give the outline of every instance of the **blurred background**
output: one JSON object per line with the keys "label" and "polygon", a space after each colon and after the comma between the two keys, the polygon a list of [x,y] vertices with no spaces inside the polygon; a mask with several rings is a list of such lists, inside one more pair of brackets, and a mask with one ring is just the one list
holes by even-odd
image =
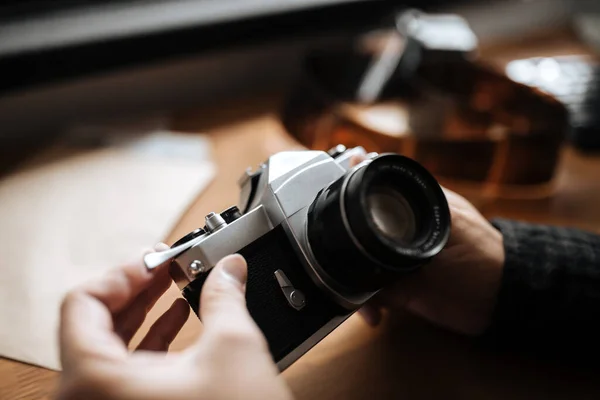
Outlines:
{"label": "blurred background", "polygon": [[[300,148],[327,150],[338,144],[363,147],[368,151],[402,153],[419,161],[448,187],[467,197],[488,217],[502,216],[535,222],[574,226],[600,232],[600,43],[600,1],[594,0],[137,0],[5,0],[0,6],[0,266],[6,272],[0,280],[0,305],[26,300],[18,313],[0,308],[0,341],[0,356],[52,369],[57,367],[55,339],[50,333],[57,322],[55,312],[62,295],[72,285],[103,271],[138,249],[160,240],[170,244],[203,224],[206,213],[225,209],[238,201],[237,177],[249,166],[255,166],[275,152]],[[0,383],[0,398],[37,398],[30,393],[48,394],[55,375],[0,358],[0,371],[11,378]],[[539,370],[514,363],[508,373],[482,367],[489,385],[503,386],[503,380],[521,379],[524,396],[538,391],[539,397],[550,398],[549,383],[560,394],[559,381],[539,378]],[[445,388],[468,381],[479,356],[465,360],[458,354],[451,355],[453,368]],[[294,389],[312,399],[311,377],[297,368],[291,375]],[[199,323],[192,319],[172,346],[183,348],[198,334]],[[156,317],[179,292],[173,287],[151,316]],[[329,354],[333,364],[339,355],[331,346]],[[435,335],[424,346],[443,342]],[[586,390],[580,380],[577,389]]]}
{"label": "blurred background", "polygon": [[[600,5],[594,0],[517,0],[495,1],[464,0],[364,1],[359,0],[249,1],[140,1],[23,1],[5,1],[0,7],[0,138],[4,169],[78,127],[150,118],[172,122],[174,113],[209,106],[228,110],[232,101],[277,95],[275,109],[308,100],[310,83],[321,86],[335,100],[318,112],[333,115],[332,103],[355,106],[342,118],[352,120],[364,129],[404,137],[403,144],[379,145],[370,150],[404,151],[436,172],[444,170],[448,177],[463,182],[497,182],[529,191],[531,184],[547,184],[554,175],[558,148],[565,142],[585,152],[600,148],[596,113],[598,102],[597,70],[592,61],[600,50]],[[529,96],[517,84],[538,88],[565,104],[569,126],[563,130],[540,125],[539,116],[554,115],[556,119],[545,124],[555,127],[563,123],[550,100],[533,97],[518,106],[507,106],[508,98]],[[521,160],[510,170],[503,170],[497,148],[499,132],[507,131],[532,138],[527,144],[510,144],[510,158],[536,158],[541,164]],[[300,128],[287,118],[305,127],[310,115],[283,112],[280,116],[288,133],[298,137]],[[408,29],[407,10],[445,17],[434,19],[421,18],[421,27]],[[472,164],[454,163],[451,153],[481,154]],[[481,109],[481,92],[489,94],[496,103],[483,113]],[[516,91],[509,96],[490,83],[507,78],[505,91]],[[411,152],[405,146],[414,138],[426,143]],[[306,136],[301,140],[306,147],[320,147]],[[449,146],[450,136],[470,143]],[[466,83],[463,77],[477,74],[483,78]],[[501,113],[514,115],[512,123],[502,119]],[[479,66],[489,62],[496,70]],[[480,106],[470,107],[477,97]],[[333,144],[321,139],[321,146]]]}
{"label": "blurred background", "polygon": [[[526,36],[569,31],[586,47],[593,51],[600,49],[599,29],[600,7],[594,0],[502,0],[498,1],[460,0],[361,1],[327,0],[278,1],[266,0],[181,0],[159,1],[128,0],[108,1],[95,0],[75,1],[8,0],[0,5],[0,138],[3,148],[19,141],[44,141],[63,128],[76,124],[125,118],[152,113],[163,115],[182,109],[288,88],[301,69],[303,58],[310,49],[352,40],[364,32],[390,28],[395,13],[407,8],[417,8],[428,12],[455,13],[465,18],[482,46],[503,41],[520,41]],[[560,51],[578,52],[564,47]],[[561,47],[561,40],[555,38],[556,45]]]}
{"label": "blurred background", "polygon": [[[363,145],[371,151],[399,151],[420,161],[445,183],[477,197],[538,198],[552,194],[563,147],[568,146],[588,155],[600,149],[598,68],[595,63],[600,49],[600,3],[592,0],[465,0],[381,1],[310,0],[281,2],[268,0],[132,1],[22,1],[5,1],[0,7],[0,136],[3,170],[9,170],[56,140],[93,127],[153,120],[152,124],[198,131],[222,113],[237,108],[240,119],[246,117],[242,110],[260,104],[274,111],[283,131],[307,147],[325,149],[339,141],[346,145]],[[323,118],[337,121],[323,133]],[[95,140],[102,136],[103,129],[96,129]],[[235,112],[224,119],[231,122]]]}

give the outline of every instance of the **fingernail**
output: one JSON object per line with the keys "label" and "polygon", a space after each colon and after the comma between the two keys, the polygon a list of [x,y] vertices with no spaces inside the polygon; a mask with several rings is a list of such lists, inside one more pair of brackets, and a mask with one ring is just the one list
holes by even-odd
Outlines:
{"label": "fingernail", "polygon": [[238,255],[231,255],[222,259],[220,263],[222,266],[221,270],[223,274],[226,278],[234,281],[238,284],[243,285],[246,283],[247,275],[247,268],[246,263],[242,256]]}
{"label": "fingernail", "polygon": [[155,251],[164,251],[169,249],[170,247],[166,244],[162,242],[158,242],[154,247]]}

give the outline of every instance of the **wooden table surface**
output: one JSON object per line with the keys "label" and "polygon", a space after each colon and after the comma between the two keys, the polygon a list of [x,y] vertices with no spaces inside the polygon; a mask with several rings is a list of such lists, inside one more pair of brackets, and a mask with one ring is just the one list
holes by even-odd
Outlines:
{"label": "wooden table surface", "polygon": [[[493,354],[476,349],[467,339],[436,329],[406,315],[387,316],[383,325],[376,329],[370,328],[357,316],[352,317],[291,367],[283,375],[299,399],[363,399],[386,398],[427,399],[437,398],[452,399],[519,399],[600,398],[600,382],[596,371],[565,369],[560,366],[543,364],[526,357]],[[235,181],[247,166],[255,166],[274,152],[302,147],[285,133],[279,124],[270,99],[255,99],[208,110],[182,112],[174,118],[173,128],[180,131],[209,134],[213,145],[213,154],[219,174],[209,187],[190,208],[166,241],[170,245],[181,236],[203,224],[204,215],[211,211],[219,211],[237,203],[239,191]],[[498,216],[573,226],[600,231],[600,157],[581,155],[566,147],[558,169],[556,194],[549,199],[522,201],[486,201],[479,205],[487,217]],[[58,373],[0,358],[0,399],[51,399],[57,383]],[[179,294],[174,284],[150,313],[139,334],[132,342],[133,347],[149,326]],[[193,314],[171,347],[176,350],[186,347],[200,334],[200,324]]]}

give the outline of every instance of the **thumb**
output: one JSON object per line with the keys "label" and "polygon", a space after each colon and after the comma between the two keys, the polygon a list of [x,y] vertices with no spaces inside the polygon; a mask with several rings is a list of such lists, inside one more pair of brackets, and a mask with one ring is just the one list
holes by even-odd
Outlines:
{"label": "thumb", "polygon": [[204,336],[220,341],[233,342],[264,348],[266,344],[262,333],[250,315],[246,305],[245,294],[245,288],[247,277],[247,265],[245,259],[239,254],[227,256],[220,260],[210,273],[203,287],[200,300],[199,314],[204,326]]}

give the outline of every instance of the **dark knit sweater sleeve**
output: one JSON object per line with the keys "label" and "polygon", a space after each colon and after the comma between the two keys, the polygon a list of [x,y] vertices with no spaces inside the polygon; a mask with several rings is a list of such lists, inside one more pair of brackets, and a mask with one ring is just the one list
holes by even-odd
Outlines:
{"label": "dark knit sweater sleeve", "polygon": [[503,235],[506,256],[501,287],[491,326],[486,334],[496,345],[536,352],[541,355],[579,358],[599,352],[600,342],[600,236],[582,230],[533,224],[496,218],[492,223]]}

